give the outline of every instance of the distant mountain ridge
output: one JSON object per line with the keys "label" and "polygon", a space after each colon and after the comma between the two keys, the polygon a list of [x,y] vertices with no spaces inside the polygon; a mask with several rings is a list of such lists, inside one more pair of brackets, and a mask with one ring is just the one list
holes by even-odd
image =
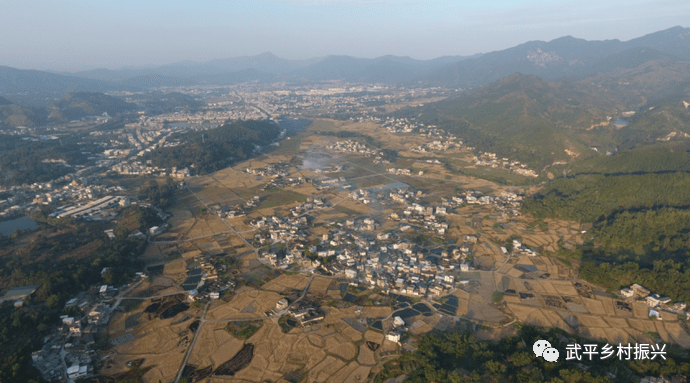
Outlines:
{"label": "distant mountain ridge", "polygon": [[389,55],[371,59],[357,58],[349,56],[330,56],[305,60],[290,60],[281,58],[268,52],[253,56],[245,56],[234,58],[212,60],[207,62],[183,62],[170,64],[154,68],[113,70],[101,69],[72,73],[68,75],[102,81],[106,81],[121,85],[150,86],[188,85],[212,83],[222,85],[251,81],[300,80],[318,81],[327,80],[341,80],[390,83],[403,82],[422,77],[444,66],[468,58],[461,56],[445,56],[430,60],[417,60],[407,57]]}
{"label": "distant mountain ridge", "polygon": [[690,29],[678,26],[623,42],[618,40],[589,41],[569,36],[562,37],[549,41],[532,41],[504,50],[473,56],[447,56],[429,60],[417,60],[407,57],[388,55],[370,59],[339,55],[303,60],[287,60],[268,52],[257,55],[213,60],[206,62],[180,62],[153,68],[137,70],[97,70],[73,73],[69,75],[125,84],[131,78],[162,76],[158,81],[151,81],[150,86],[171,84],[175,78],[181,84],[200,84],[209,83],[228,84],[246,81],[300,80],[313,81],[338,80],[378,83],[410,83],[419,81],[465,87],[472,87],[490,83],[514,73],[533,74],[545,79],[556,80],[567,78],[579,79],[620,67],[631,68],[651,60],[690,61]]}
{"label": "distant mountain ridge", "polygon": [[83,78],[72,75],[65,75],[33,70],[25,70],[17,69],[5,66],[0,66],[0,94],[37,93],[42,93],[46,94],[53,93],[65,94],[71,92],[81,91],[96,92],[105,92],[117,88],[116,86],[108,82],[93,79]]}
{"label": "distant mountain ridge", "polygon": [[508,49],[472,56],[447,56],[429,60],[417,60],[407,57],[388,55],[371,59],[346,56],[331,56],[302,60],[283,59],[268,52],[253,56],[246,56],[200,62],[185,61],[152,68],[111,70],[103,69],[59,74],[37,71],[22,70],[0,66],[0,94],[39,93],[66,93],[79,91],[100,92],[117,89],[137,89],[170,86],[214,84],[224,85],[252,81],[266,82],[275,81],[319,81],[338,80],[369,83],[408,84],[419,83],[467,88],[484,85],[515,73],[534,75],[547,80],[580,79],[620,68],[633,68],[651,61],[680,62],[690,61],[690,29],[678,26],[623,42],[618,40],[589,41],[567,36],[548,41],[530,41]]}
{"label": "distant mountain ridge", "polygon": [[579,79],[621,67],[631,68],[651,60],[666,60],[674,62],[690,61],[690,28],[675,27],[657,32],[624,42],[617,40],[589,41],[568,36],[559,38],[548,42],[540,41],[531,41],[512,48],[485,54],[480,57],[461,61],[442,68],[429,75],[426,79],[436,83],[449,83],[469,87],[487,84],[514,73],[531,74],[550,80],[556,80],[568,78]]}

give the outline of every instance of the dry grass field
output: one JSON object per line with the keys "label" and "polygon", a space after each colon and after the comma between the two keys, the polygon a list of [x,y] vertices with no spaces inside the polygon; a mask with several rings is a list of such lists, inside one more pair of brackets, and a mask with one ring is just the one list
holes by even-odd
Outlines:
{"label": "dry grass field", "polygon": [[283,297],[275,292],[257,290],[249,287],[245,287],[235,292],[230,302],[216,301],[210,306],[205,318],[210,320],[233,319],[242,319],[265,318],[264,312],[274,308],[276,303]]}
{"label": "dry grass field", "polygon": [[[262,289],[271,291],[280,292],[287,290],[303,290],[306,286],[309,278],[303,274],[291,275],[283,274],[268,282],[262,286]],[[311,284],[310,289],[311,291]]]}

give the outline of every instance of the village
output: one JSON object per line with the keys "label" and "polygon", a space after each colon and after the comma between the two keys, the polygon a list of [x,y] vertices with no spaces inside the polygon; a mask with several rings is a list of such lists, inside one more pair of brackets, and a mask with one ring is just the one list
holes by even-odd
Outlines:
{"label": "village", "polygon": [[[528,186],[500,185],[452,169],[514,175],[517,184],[538,175],[524,164],[467,147],[459,137],[413,119],[362,117],[345,121],[317,119],[303,132],[282,133],[280,143],[257,149],[256,157],[208,175],[192,176],[189,168],[156,168],[142,159],[147,153],[177,144],[172,135],[192,129],[208,129],[228,115],[207,109],[186,118],[179,112],[157,117],[140,116],[139,121],[106,135],[92,134],[94,140],[102,141],[103,153],[93,154],[93,163],[49,182],[13,187],[0,206],[7,217],[42,209],[52,219],[116,222],[120,213],[133,204],[153,210],[161,223],[128,234],[148,244],[140,260],[144,266],[126,286],[95,285],[68,301],[54,331],[32,355],[33,364],[47,381],[75,380],[100,374],[124,379],[135,373],[146,381],[180,381],[183,376],[197,381],[210,376],[224,382],[233,376],[250,381],[275,380],[304,369],[308,381],[361,381],[378,371],[387,359],[416,349],[418,338],[428,332],[466,326],[484,339],[496,339],[516,333],[519,324],[555,327],[612,342],[659,341],[690,347],[690,336],[682,318],[690,319],[684,303],[656,295],[636,284],[615,295],[580,281],[572,269],[556,256],[559,250],[584,243],[586,232],[579,224],[562,220],[538,220],[520,213]],[[310,100],[326,111],[338,110],[340,100],[361,108],[381,98],[375,91],[358,100],[349,94],[363,89],[345,88],[306,93],[265,93],[230,117],[272,116],[283,109],[265,108],[280,97]],[[134,187],[141,176],[161,182],[171,177],[175,202],[165,209],[141,201]],[[35,286],[22,286],[4,296],[18,307],[30,305]],[[116,240],[114,229],[104,231],[107,240]],[[248,95],[237,90],[230,98]]]}

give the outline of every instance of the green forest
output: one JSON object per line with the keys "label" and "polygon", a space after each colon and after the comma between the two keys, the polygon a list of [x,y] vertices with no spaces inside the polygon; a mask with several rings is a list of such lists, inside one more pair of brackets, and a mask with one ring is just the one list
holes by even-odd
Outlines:
{"label": "green forest", "polygon": [[[40,223],[36,232],[17,232],[7,237],[0,237],[0,288],[3,292],[14,286],[40,285],[27,307],[14,308],[11,302],[4,302],[0,308],[0,382],[30,382],[35,375],[30,370],[31,352],[41,348],[41,340],[57,322],[66,301],[78,292],[88,290],[90,286],[102,283],[119,286],[131,279],[144,265],[136,259],[144,252],[146,241],[127,236],[133,231],[144,230],[159,221],[155,212],[134,205],[123,210],[120,214],[115,240],[108,239],[103,232],[107,225],[93,222],[88,223],[67,219],[58,220],[36,215],[31,217]],[[107,272],[100,274],[104,267],[110,268]]]}
{"label": "green forest", "polygon": [[[78,144],[80,137],[65,137],[55,140],[45,140],[37,141],[25,140],[20,137],[12,135],[0,135],[0,185],[17,185],[38,182],[46,182],[75,171],[72,166],[83,164],[87,161],[87,156],[81,152],[85,149]],[[44,160],[61,160],[67,162],[48,162]]]}
{"label": "green forest", "polygon": [[590,159],[573,165],[567,177],[554,180],[524,202],[522,210],[538,218],[557,217],[591,224],[591,241],[576,250],[574,256],[580,260],[580,277],[614,290],[632,283],[640,283],[660,294],[669,296],[675,300],[690,301],[690,154],[681,146],[672,143],[638,148],[608,157]]}
{"label": "green forest", "polygon": [[[667,349],[666,359],[621,361],[615,356],[603,360],[596,355],[591,361],[584,357],[580,361],[574,360],[567,361],[565,352],[567,344],[593,344],[597,343],[577,336],[569,335],[562,330],[553,328],[548,331],[530,326],[522,326],[517,335],[501,339],[496,342],[480,341],[469,332],[455,331],[431,333],[424,336],[418,341],[418,350],[386,363],[383,370],[376,378],[376,382],[382,382],[387,379],[407,373],[409,382],[416,383],[437,382],[442,383],[479,382],[525,382],[578,383],[637,382],[641,376],[678,375],[687,375],[690,371],[690,366],[686,351],[675,347]],[[531,346],[539,339],[545,339],[560,352],[558,362],[551,363],[535,356]],[[603,343],[598,343],[597,349],[601,350]]]}
{"label": "green forest", "polygon": [[151,160],[152,164],[156,166],[168,168],[175,166],[179,169],[188,168],[192,174],[206,174],[229,166],[236,162],[249,158],[255,151],[256,146],[267,146],[278,137],[280,132],[276,125],[267,121],[236,121],[222,126],[216,129],[193,131],[176,135],[170,140],[179,140],[180,144],[174,147],[162,148],[146,155],[145,160]]}

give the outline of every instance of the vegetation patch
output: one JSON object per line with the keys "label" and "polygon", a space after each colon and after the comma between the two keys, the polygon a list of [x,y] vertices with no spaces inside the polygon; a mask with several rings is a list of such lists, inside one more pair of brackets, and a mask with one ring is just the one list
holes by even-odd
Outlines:
{"label": "vegetation patch", "polygon": [[229,322],[226,330],[236,338],[244,340],[249,338],[257,332],[263,325],[263,321],[249,321],[247,322]]}
{"label": "vegetation patch", "polygon": [[233,358],[222,364],[215,370],[214,375],[221,376],[233,376],[237,372],[248,365],[251,361],[253,357],[254,345],[250,343],[246,343],[243,347]]}

